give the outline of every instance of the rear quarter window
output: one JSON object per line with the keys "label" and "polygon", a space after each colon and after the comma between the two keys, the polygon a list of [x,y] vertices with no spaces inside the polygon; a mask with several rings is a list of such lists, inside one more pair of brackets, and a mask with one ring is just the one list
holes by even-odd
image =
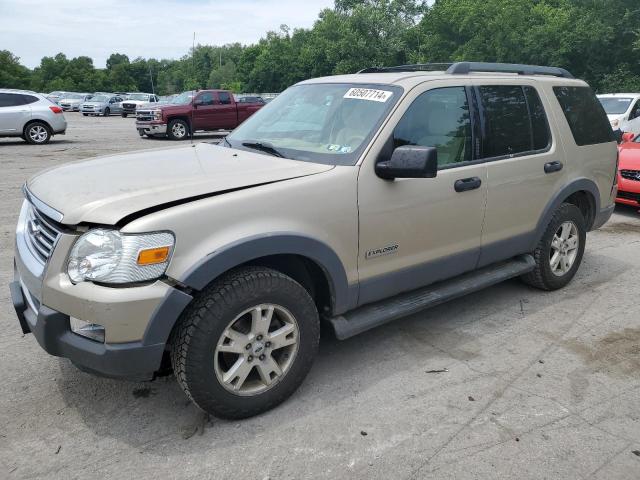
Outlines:
{"label": "rear quarter window", "polygon": [[556,97],[563,111],[577,146],[583,146],[604,143],[615,141],[611,127],[603,107],[593,92],[590,87],[573,87],[564,86],[553,88]]}

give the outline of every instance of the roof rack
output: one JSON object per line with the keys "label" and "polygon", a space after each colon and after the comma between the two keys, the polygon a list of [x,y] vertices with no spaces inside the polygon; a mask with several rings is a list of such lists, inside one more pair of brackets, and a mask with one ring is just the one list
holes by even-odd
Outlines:
{"label": "roof rack", "polygon": [[428,71],[445,71],[446,74],[459,75],[468,74],[474,72],[499,73],[512,73],[520,75],[545,75],[572,79],[575,78],[572,74],[565,69],[557,67],[549,67],[519,64],[494,63],[478,62],[459,62],[455,63],[436,63],[416,64],[387,67],[375,67],[365,68],[357,73],[411,72]]}
{"label": "roof rack", "polygon": [[426,63],[424,64],[413,64],[385,67],[370,67],[359,71],[358,73],[376,73],[399,72],[407,72],[430,71],[443,71],[452,66],[452,63]]}

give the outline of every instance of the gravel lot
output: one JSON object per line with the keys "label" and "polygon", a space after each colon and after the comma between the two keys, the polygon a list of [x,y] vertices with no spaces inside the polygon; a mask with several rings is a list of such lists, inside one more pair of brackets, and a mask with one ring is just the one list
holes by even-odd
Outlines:
{"label": "gravel lot", "polygon": [[146,384],[101,379],[79,372],[66,360],[48,356],[30,335],[22,336],[10,302],[7,284],[12,278],[13,233],[21,198],[20,188],[25,179],[41,169],[90,156],[171,145],[168,141],[139,139],[131,118],[86,118],[72,112],[67,136],[56,136],[48,146],[35,147],[18,140],[0,139],[0,354],[5,377],[0,390],[0,478],[213,478],[218,479],[387,478],[624,479],[640,478],[640,292],[637,269],[640,265],[640,215],[632,208],[619,209],[603,230],[589,234],[584,263],[572,285],[559,292],[543,293],[511,281],[340,343],[325,334],[317,363],[302,388],[285,405],[258,417],[237,423],[207,418],[192,406],[171,376]]}

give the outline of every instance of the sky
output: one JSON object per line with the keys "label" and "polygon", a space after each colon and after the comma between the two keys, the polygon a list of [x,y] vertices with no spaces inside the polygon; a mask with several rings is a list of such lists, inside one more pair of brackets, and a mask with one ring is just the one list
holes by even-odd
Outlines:
{"label": "sky", "polygon": [[95,67],[103,68],[109,55],[114,52],[126,54],[130,57],[179,58],[189,52],[195,34],[196,44],[217,45],[236,42],[245,44],[257,42],[268,30],[278,30],[282,23],[292,28],[311,27],[322,9],[333,6],[333,0],[154,0],[150,1],[118,0],[0,0],[0,49],[7,49],[20,58],[21,63],[30,68],[38,66],[43,56],[52,56],[60,52],[64,53],[70,58],[82,55],[93,58]]}

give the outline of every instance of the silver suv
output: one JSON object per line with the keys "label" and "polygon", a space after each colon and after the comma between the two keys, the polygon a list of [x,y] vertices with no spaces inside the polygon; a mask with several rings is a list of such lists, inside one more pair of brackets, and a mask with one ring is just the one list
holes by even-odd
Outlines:
{"label": "silver suv", "polygon": [[80,111],[84,116],[92,115],[96,116],[98,115],[109,116],[112,114],[120,114],[122,111],[122,97],[116,95],[106,94],[97,94],[81,104]]}
{"label": "silver suv", "polygon": [[54,134],[65,134],[67,123],[62,108],[52,102],[42,95],[31,91],[7,89],[0,89],[0,137],[19,137],[31,144],[47,144]]}
{"label": "silver suv", "polygon": [[544,291],[562,288],[574,277],[584,253],[587,232],[603,225],[612,214],[616,192],[616,142],[604,111],[589,86],[562,69],[521,65],[456,63],[445,71],[426,65],[368,69],[360,73],[304,81],[285,91],[230,134],[222,145],[202,144],[113,156],[51,169],[28,180],[16,235],[16,275],[10,291],[24,333],[31,332],[47,352],[68,358],[84,370],[117,377],[150,378],[169,362],[184,392],[203,410],[219,416],[237,418],[258,414],[282,402],[300,385],[316,357],[322,320],[341,340],[409,314],[516,276]]}

